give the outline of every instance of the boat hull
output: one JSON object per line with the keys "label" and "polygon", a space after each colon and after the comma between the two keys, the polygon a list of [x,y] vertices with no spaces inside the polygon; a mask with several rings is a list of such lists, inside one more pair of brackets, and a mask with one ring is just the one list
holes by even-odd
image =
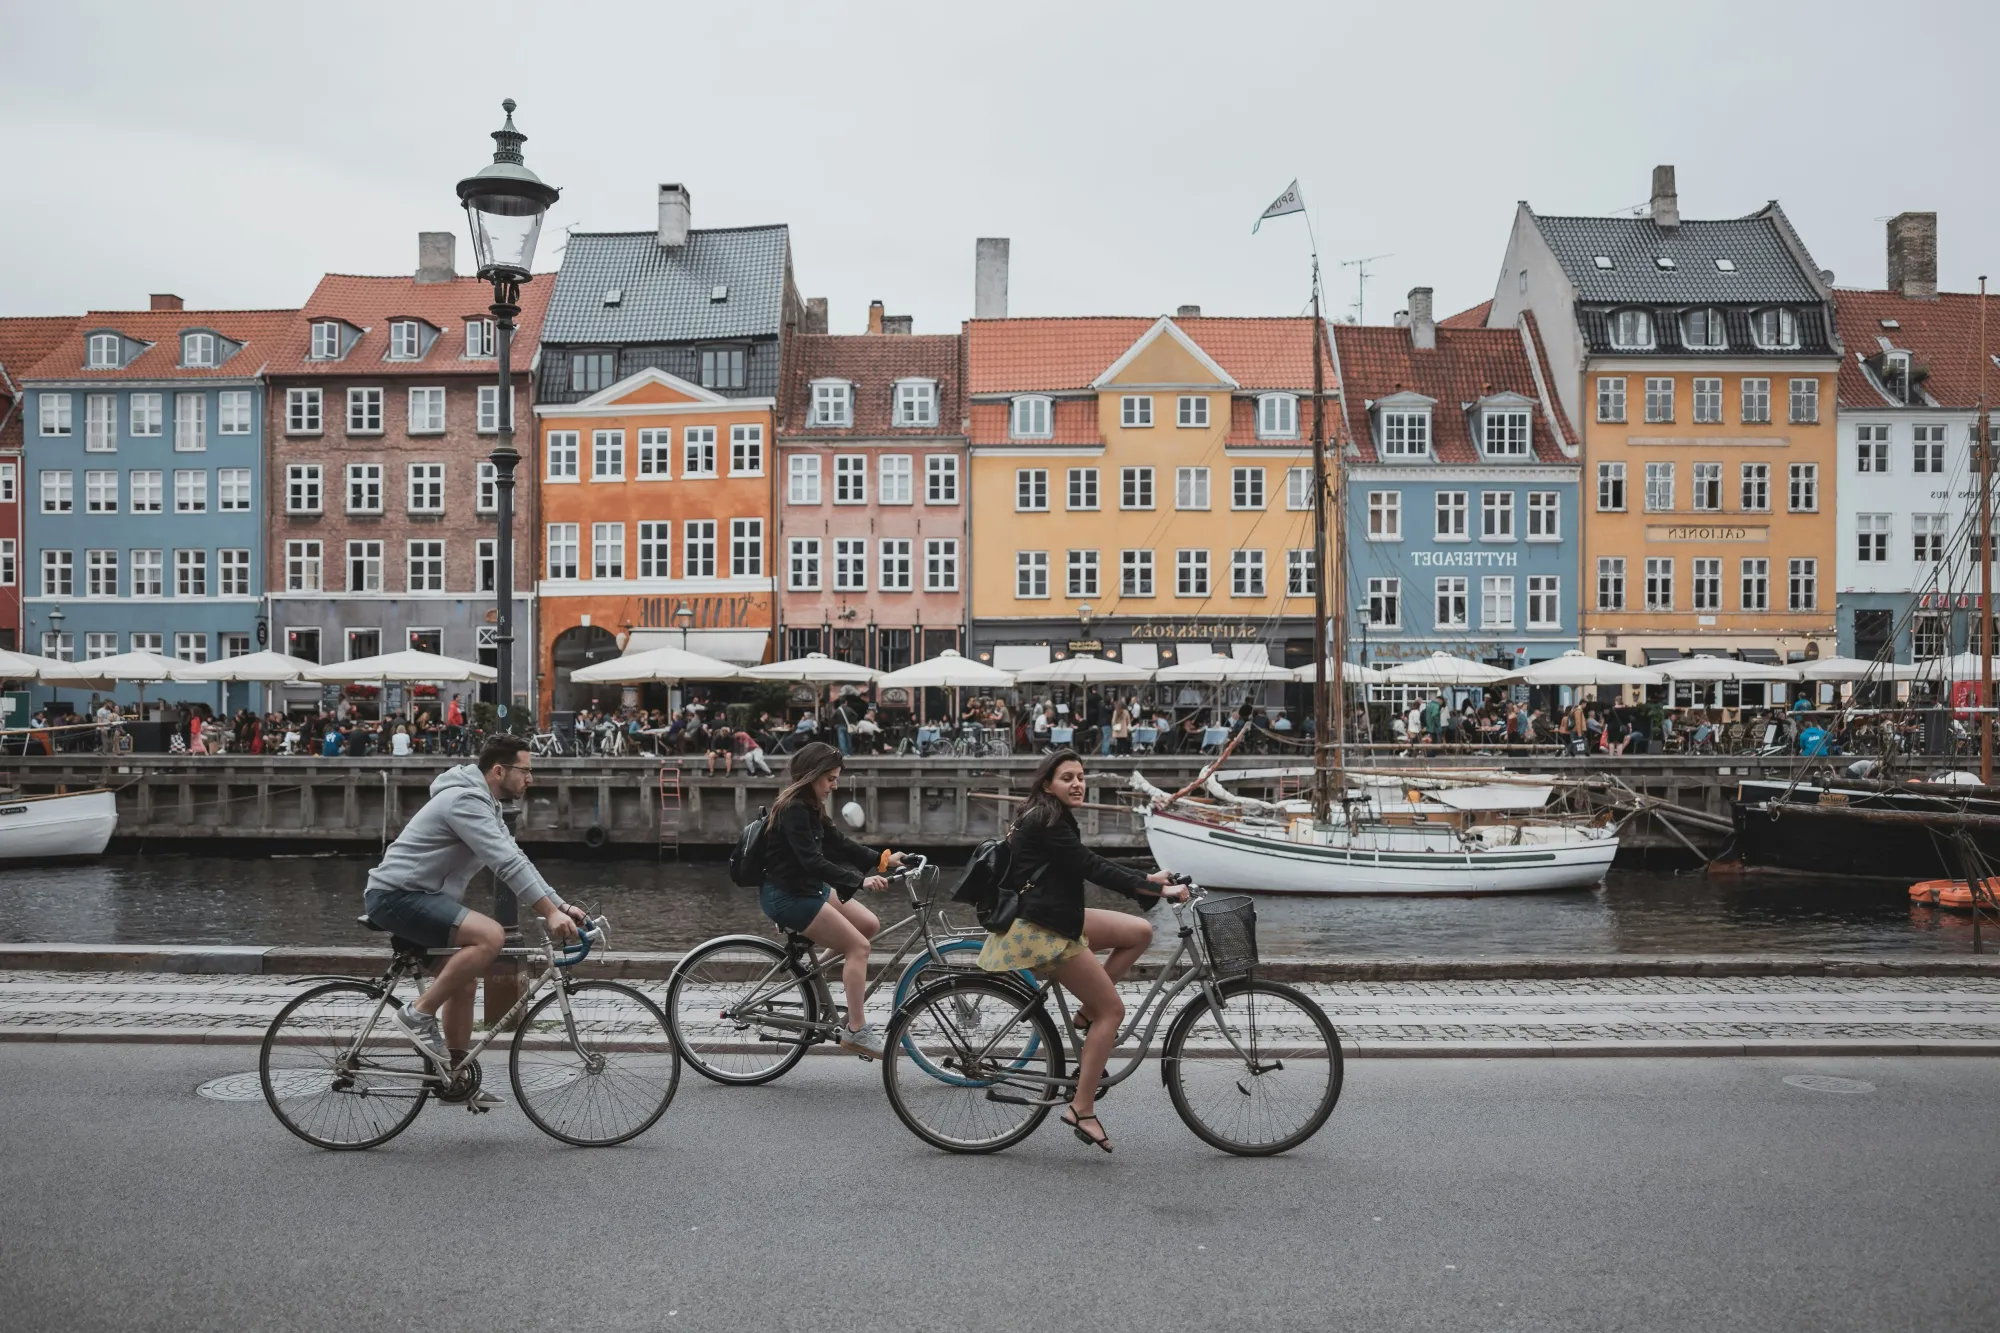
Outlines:
{"label": "boat hull", "polygon": [[94,857],[102,854],[118,824],[114,793],[102,791],[48,797],[0,798],[0,863]]}
{"label": "boat hull", "polygon": [[1970,833],[1987,862],[2000,865],[2000,830],[1990,826],[1992,820],[1975,820],[1945,812],[1856,804],[1847,806],[1773,801],[1737,804],[1732,811],[1736,830],[1733,869],[1753,873],[1800,873],[1838,879],[1875,879],[1908,885],[1912,880],[1954,878],[1965,874],[1951,837],[1960,827]]}
{"label": "boat hull", "polygon": [[1586,890],[1601,885],[1618,850],[1613,834],[1576,841],[1466,851],[1451,833],[1393,829],[1363,834],[1354,846],[1312,844],[1153,811],[1147,814],[1147,836],[1153,855],[1163,868],[1188,875],[1203,886],[1241,891],[1326,895],[1349,894],[1454,895]]}

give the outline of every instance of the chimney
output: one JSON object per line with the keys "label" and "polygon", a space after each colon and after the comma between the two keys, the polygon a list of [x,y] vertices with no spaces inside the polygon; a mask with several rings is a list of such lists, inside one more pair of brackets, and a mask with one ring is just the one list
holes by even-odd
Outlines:
{"label": "chimney", "polygon": [[1009,238],[978,238],[976,243],[974,318],[1007,318],[1010,242]]}
{"label": "chimney", "polygon": [[1176,318],[1197,318],[1201,316],[1201,307],[1197,304],[1184,304],[1177,307]]}
{"label": "chimney", "polygon": [[816,297],[805,300],[805,314],[802,332],[812,334],[824,334],[828,332],[828,302],[826,297]]}
{"label": "chimney", "polygon": [[913,316],[907,315],[888,316],[884,315],[882,319],[882,333],[889,335],[899,335],[908,336],[913,334]]}
{"label": "chimney", "polygon": [[1903,212],[1887,223],[1887,287],[1907,299],[1937,300],[1937,249],[1936,236],[1937,216],[1935,212]]}
{"label": "chimney", "polygon": [[1658,227],[1671,229],[1680,225],[1674,166],[1670,164],[1657,165],[1653,170],[1651,200],[1651,218]]}
{"label": "chimney", "polygon": [[179,311],[184,309],[184,302],[180,296],[172,294],[151,294],[149,308],[153,311]]}
{"label": "chimney", "polygon": [[873,335],[878,335],[884,333],[884,303],[879,299],[871,300],[868,308],[867,325],[866,333]]}
{"label": "chimney", "polygon": [[1418,287],[1410,290],[1408,297],[1409,323],[1412,346],[1419,349],[1434,349],[1436,345],[1436,327],[1433,316],[1433,289],[1426,287]]}
{"label": "chimney", "polygon": [[1392,325],[1397,328],[1408,328],[1410,324],[1410,312],[1405,309],[1396,311],[1392,316]]}
{"label": "chimney", "polygon": [[661,184],[658,188],[658,243],[662,248],[673,249],[685,244],[689,234],[691,219],[691,196],[684,184]]}
{"label": "chimney", "polygon": [[435,284],[452,282],[456,278],[455,259],[455,234],[451,232],[419,232],[419,260],[414,281],[419,284]]}

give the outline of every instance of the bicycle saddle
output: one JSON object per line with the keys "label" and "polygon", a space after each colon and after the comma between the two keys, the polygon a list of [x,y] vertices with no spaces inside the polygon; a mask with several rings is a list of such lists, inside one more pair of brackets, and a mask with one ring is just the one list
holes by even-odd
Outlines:
{"label": "bicycle saddle", "polygon": [[[393,950],[399,954],[410,954],[420,958],[428,956],[429,947],[392,933],[390,942]],[[365,913],[357,917],[357,921],[369,930],[386,934],[387,928],[376,923]]]}

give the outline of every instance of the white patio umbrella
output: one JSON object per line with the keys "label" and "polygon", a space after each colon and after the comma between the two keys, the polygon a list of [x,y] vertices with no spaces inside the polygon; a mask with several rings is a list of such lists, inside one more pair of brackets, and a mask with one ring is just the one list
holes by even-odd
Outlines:
{"label": "white patio umbrella", "polygon": [[815,651],[802,657],[768,663],[742,670],[740,674],[745,678],[766,681],[832,684],[845,683],[866,684],[874,682],[882,673],[870,667],[833,658]]}
{"label": "white patio umbrella", "polygon": [[274,651],[267,650],[198,664],[184,664],[176,674],[177,680],[235,683],[281,683],[300,679],[306,670],[316,665],[307,660]]}
{"label": "white patio umbrella", "polygon": [[[1893,678],[1899,680],[1952,681],[1975,681],[1981,679],[1981,657],[1972,652],[1962,652],[1951,657],[1923,659],[1911,664],[1893,667]],[[1993,666],[1993,675],[2000,680],[2000,658],[1995,658]]]}
{"label": "white patio umbrella", "polygon": [[1510,674],[1504,670],[1475,660],[1455,657],[1438,650],[1428,657],[1399,663],[1387,669],[1384,675],[1388,683],[1450,686],[1482,686],[1500,681]]}
{"label": "white patio umbrella", "polygon": [[186,680],[184,673],[198,665],[146,651],[137,651],[88,660],[83,663],[66,664],[80,669],[79,674],[87,674],[94,678],[119,682],[150,683]]}
{"label": "white patio umbrella", "polygon": [[1153,678],[1154,673],[1151,669],[1137,667],[1087,654],[1080,654],[1013,673],[1017,684],[1043,683],[1054,684],[1107,684],[1144,682]]}
{"label": "white patio umbrella", "polygon": [[955,688],[988,689],[1010,687],[1016,679],[1013,674],[964,657],[954,650],[947,649],[935,657],[880,676],[875,683],[882,688]]}
{"label": "white patio umbrella", "polygon": [[1663,683],[1664,678],[1659,672],[1637,668],[1620,663],[1601,660],[1577,650],[1568,650],[1558,657],[1535,663],[1506,677],[1507,681],[1535,686],[1600,686],[1655,685]]}
{"label": "white patio umbrella", "polygon": [[1294,669],[1272,665],[1267,661],[1249,661],[1217,655],[1194,661],[1179,662],[1156,672],[1153,679],[1162,683],[1249,683],[1277,681],[1290,682],[1296,679]]}
{"label": "white patio umbrella", "polygon": [[1802,680],[1821,682],[1856,682],[1872,679],[1885,681],[1892,679],[1893,664],[1879,662],[1874,660],[1835,656],[1802,663],[1798,668]]}
{"label": "white patio umbrella", "polygon": [[300,673],[299,679],[325,683],[444,683],[497,680],[497,669],[477,663],[416,650],[404,651],[308,667]]}
{"label": "white patio umbrella", "polygon": [[582,684],[623,684],[653,682],[670,683],[680,681],[714,681],[738,679],[745,674],[743,669],[723,661],[676,647],[662,647],[626,655],[574,671],[570,678],[572,682]]}
{"label": "white patio umbrella", "polygon": [[90,673],[90,664],[70,662],[0,649],[0,680],[35,681],[53,684],[76,684],[91,688],[108,688],[109,679]]}
{"label": "white patio umbrella", "polygon": [[1651,669],[1671,681],[1798,681],[1801,677],[1797,669],[1782,664],[1749,662],[1721,656],[1702,655],[1656,663]]}
{"label": "white patio umbrella", "polygon": [[[1347,684],[1376,684],[1388,680],[1386,671],[1353,662],[1343,662],[1341,666],[1343,682]],[[1311,684],[1315,677],[1315,666],[1309,663],[1292,669],[1292,678],[1300,683]],[[1333,665],[1329,662],[1326,669],[1328,683],[1332,681]]]}

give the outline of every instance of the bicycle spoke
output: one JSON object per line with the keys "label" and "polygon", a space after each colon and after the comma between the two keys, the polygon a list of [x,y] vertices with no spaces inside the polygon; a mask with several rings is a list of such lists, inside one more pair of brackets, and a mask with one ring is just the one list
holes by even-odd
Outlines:
{"label": "bicycle spoke", "polygon": [[331,983],[303,994],[282,1010],[267,1033],[260,1056],[260,1079],[268,1105],[291,1132],[319,1146],[337,1149],[370,1147],[388,1140],[408,1125],[429,1095],[422,1078],[429,1064],[396,1028],[386,1008],[359,1049],[355,1045],[379,1002],[373,989],[358,983]]}
{"label": "bicycle spoke", "polygon": [[1341,1089],[1342,1065],[1337,1035],[1320,1008],[1296,990],[1269,982],[1249,981],[1222,987],[1222,1013],[1198,998],[1192,1021],[1178,1025],[1167,1050],[1170,1094],[1181,1117],[1203,1140],[1232,1153],[1258,1155],[1283,1151],[1312,1136],[1331,1112]]}
{"label": "bicycle spoke", "polygon": [[684,960],[669,984],[667,1007],[676,1046],[696,1071],[713,1080],[734,1085],[767,1082],[789,1070],[802,1058],[809,1043],[807,1026],[822,1020],[816,990],[787,965],[784,948],[764,940],[732,940],[697,949]]}
{"label": "bicycle spoke", "polygon": [[634,1137],[654,1123],[670,1103],[679,1079],[679,1060],[663,1013],[637,990],[614,982],[583,982],[570,987],[570,1012],[574,1021],[574,1039],[564,1017],[559,994],[551,993],[535,1006],[514,1038],[511,1066],[515,1092],[523,1110],[540,1129],[564,1141],[585,1146],[609,1145]]}
{"label": "bicycle spoke", "polygon": [[[891,1027],[884,1062],[884,1085],[900,1118],[915,1133],[937,1146],[959,1152],[991,1152],[1022,1140],[1038,1126],[1050,1108],[1020,1103],[1043,1100],[1053,1094],[1031,1090],[1027,1073],[1054,1079],[1063,1073],[1063,1057],[1051,1022],[1039,1007],[1021,1014],[1023,998],[1015,989],[997,981],[975,976],[958,978],[929,989],[899,1012]],[[967,1060],[983,1052],[975,1066]]]}

